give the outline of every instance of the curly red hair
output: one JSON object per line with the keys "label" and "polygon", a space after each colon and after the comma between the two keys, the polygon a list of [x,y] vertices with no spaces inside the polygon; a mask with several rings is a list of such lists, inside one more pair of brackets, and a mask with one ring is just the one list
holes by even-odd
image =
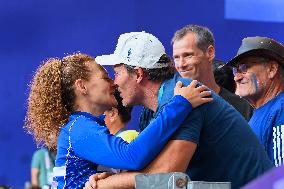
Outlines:
{"label": "curly red hair", "polygon": [[89,55],[78,53],[66,56],[62,59],[51,58],[42,63],[37,70],[30,84],[30,92],[28,100],[28,105],[24,128],[31,134],[33,135],[38,145],[44,143],[49,149],[56,149],[57,138],[61,127],[67,122],[70,115],[74,110],[75,93],[73,87],[74,84],[77,79],[84,79],[88,80],[90,71],[86,63],[89,62],[94,61],[94,58]]}

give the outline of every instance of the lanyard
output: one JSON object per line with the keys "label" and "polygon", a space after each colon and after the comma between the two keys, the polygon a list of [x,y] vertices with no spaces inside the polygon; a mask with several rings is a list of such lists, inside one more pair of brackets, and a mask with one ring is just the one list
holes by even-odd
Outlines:
{"label": "lanyard", "polygon": [[162,83],[159,90],[158,95],[158,104],[160,104],[160,102],[161,102],[164,90],[164,83]]}

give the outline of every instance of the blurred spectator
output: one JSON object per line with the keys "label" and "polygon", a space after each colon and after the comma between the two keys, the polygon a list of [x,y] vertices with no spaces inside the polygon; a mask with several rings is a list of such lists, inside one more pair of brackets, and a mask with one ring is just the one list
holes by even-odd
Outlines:
{"label": "blurred spectator", "polygon": [[12,189],[14,188],[4,185],[0,185],[0,189]]}
{"label": "blurred spectator", "polygon": [[42,188],[38,186],[32,185],[28,185],[30,186],[25,187],[25,189],[44,189],[48,187],[49,189],[50,187],[49,186],[45,186]]}
{"label": "blurred spectator", "polygon": [[105,121],[106,125],[108,128],[111,134],[115,135],[122,138],[123,139],[129,143],[139,134],[137,131],[133,130],[126,130],[126,126],[129,121],[130,121],[131,117],[132,107],[127,107],[122,104],[122,99],[120,96],[119,91],[116,90],[114,95],[118,103],[117,107],[113,107],[111,110],[105,111],[105,116],[106,114]]}
{"label": "blurred spectator", "polygon": [[231,69],[228,67],[224,66],[225,64],[223,61],[214,59],[213,63],[213,67],[214,77],[216,82],[219,86],[224,88],[231,92],[231,93],[235,93],[236,88],[236,84],[234,80],[234,76]]}
{"label": "blurred spectator", "polygon": [[55,157],[56,155],[54,151],[51,151],[46,148],[42,148],[38,150],[33,154],[31,166],[31,184],[33,187],[50,188],[49,186],[51,185],[53,175],[52,175],[54,164],[55,166]]}

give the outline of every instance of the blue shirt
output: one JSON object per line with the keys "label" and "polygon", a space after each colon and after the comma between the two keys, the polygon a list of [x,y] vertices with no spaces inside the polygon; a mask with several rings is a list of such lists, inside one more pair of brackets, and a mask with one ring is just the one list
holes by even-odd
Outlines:
{"label": "blue shirt", "polygon": [[74,189],[83,187],[89,176],[97,172],[97,168],[98,164],[109,167],[120,169],[133,170],[142,169],[159,153],[170,137],[181,124],[188,114],[192,109],[191,105],[186,99],[181,96],[175,96],[168,105],[164,107],[157,119],[135,139],[129,144],[120,138],[110,134],[104,122],[102,117],[97,117],[85,112],[76,112],[70,116],[70,120],[61,130],[58,139],[56,166],[54,173],[55,175],[54,180],[58,182],[58,188],[70,188]]}
{"label": "blue shirt", "polygon": [[[186,172],[193,181],[204,181],[227,182],[232,182],[232,189],[239,188],[251,180],[262,174],[273,166],[263,148],[255,135],[242,115],[224,100],[212,91],[213,102],[204,104],[194,109],[188,116],[181,126],[175,133],[172,139],[189,141],[197,144],[197,148],[190,162]],[[173,95],[173,90],[177,81],[182,81],[184,85],[188,85],[193,80],[182,78],[176,74],[172,79],[168,80],[163,83],[163,94],[158,104],[158,108],[154,114],[149,110],[145,109],[140,118],[140,129],[145,129],[153,117],[155,118]]]}
{"label": "blue shirt", "polygon": [[259,140],[264,147],[270,159],[274,162],[275,166],[279,166],[284,164],[284,151],[283,153],[284,147],[284,92],[282,92],[262,106],[255,110],[253,115],[249,122],[249,124],[257,136]]}

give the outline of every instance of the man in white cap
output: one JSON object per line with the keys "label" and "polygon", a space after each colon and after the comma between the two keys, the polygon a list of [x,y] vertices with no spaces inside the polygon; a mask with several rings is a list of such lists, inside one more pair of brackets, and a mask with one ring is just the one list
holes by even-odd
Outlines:
{"label": "man in white cap", "polygon": [[236,93],[249,101],[254,108],[256,108],[252,117],[249,122],[249,124],[255,133],[271,159],[277,167],[284,164],[284,86],[284,46],[276,41],[266,37],[247,37],[249,38],[244,38],[236,56],[226,65],[228,65],[233,67],[234,78],[237,85]]}
{"label": "man in white cap", "polygon": [[[172,138],[156,159],[141,172],[151,173],[174,172],[172,171],[186,172],[192,180],[228,182],[232,182],[232,189],[238,188],[272,167],[272,163],[267,156],[261,145],[243,117],[231,106],[212,91],[212,96],[214,101],[203,105],[193,110],[184,123]],[[104,65],[113,65],[115,74],[115,83],[118,87],[125,105],[142,105],[155,113],[153,114],[148,114],[146,109],[140,119],[140,126],[144,126],[151,121],[163,108],[168,102],[173,95],[173,90],[177,81],[182,81],[183,85],[188,85],[192,80],[180,77],[175,71],[174,67],[170,59],[166,54],[162,43],[153,35],[143,32],[133,32],[120,35],[114,54],[101,56],[96,58],[97,63]],[[90,181],[86,185],[87,188],[94,186],[109,188],[134,188],[134,176],[139,173],[131,172],[127,172],[108,177],[97,181],[97,176],[90,177]],[[142,131],[144,127],[139,127]]]}

